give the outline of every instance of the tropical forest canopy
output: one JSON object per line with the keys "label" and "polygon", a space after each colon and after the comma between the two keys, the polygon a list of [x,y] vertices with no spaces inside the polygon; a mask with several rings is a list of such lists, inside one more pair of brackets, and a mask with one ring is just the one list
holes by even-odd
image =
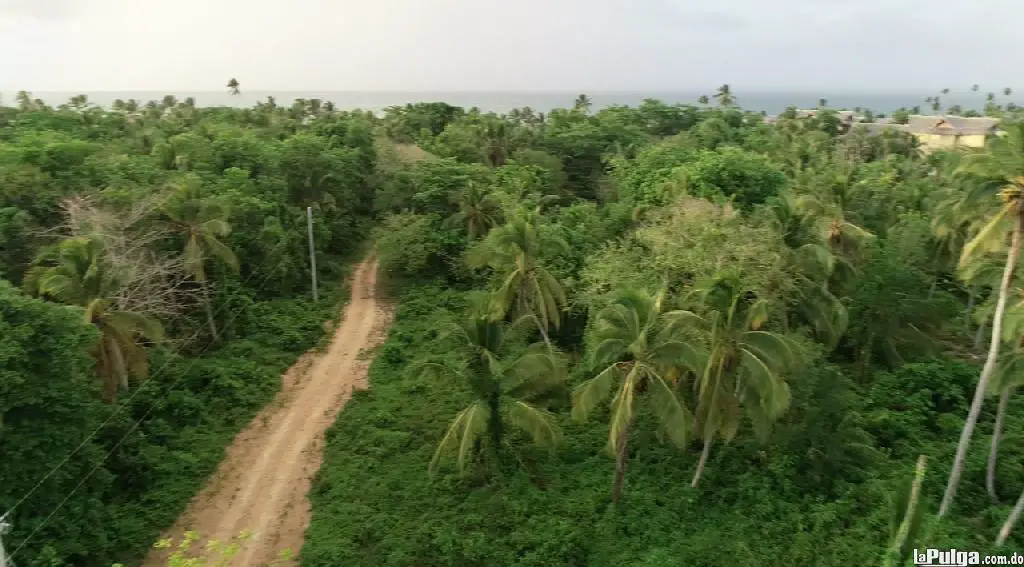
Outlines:
{"label": "tropical forest canopy", "polygon": [[[1016,108],[986,106],[1005,132],[984,149],[924,153],[910,134],[849,128],[826,104],[810,117],[790,111],[769,125],[724,89],[694,105],[643,104],[592,111],[587,96],[545,115],[526,108],[502,115],[431,102],[392,108],[382,114],[339,110],[315,98],[284,107],[270,99],[251,108],[198,108],[191,100],[119,101],[110,110],[90,105],[83,95],[53,109],[25,92],[0,112],[0,488],[0,510],[13,526],[2,542],[19,566],[136,564],[211,474],[232,437],[275,395],[281,372],[318,341],[345,294],[347,267],[373,246],[397,314],[393,329],[371,368],[369,391],[357,393],[329,432],[324,462],[312,490],[313,516],[300,557],[302,565],[905,565],[913,548],[1024,551],[1024,528],[1011,529],[1024,504],[1024,359],[1019,257],[1024,213],[1024,129]],[[306,210],[311,210],[321,298],[312,300]]]}

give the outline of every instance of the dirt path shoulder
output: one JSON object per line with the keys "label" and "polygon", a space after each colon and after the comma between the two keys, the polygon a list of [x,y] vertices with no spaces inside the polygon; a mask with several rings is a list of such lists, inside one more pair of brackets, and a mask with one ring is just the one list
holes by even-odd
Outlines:
{"label": "dirt path shoulder", "polygon": [[[369,258],[358,266],[353,277],[351,300],[327,350],[321,353],[306,353],[283,377],[282,392],[233,441],[223,461],[202,491],[196,496],[168,535],[178,540],[186,530],[196,531],[202,538],[226,541],[247,530],[255,535],[231,565],[258,566],[275,560],[282,549],[290,549],[296,556],[302,547],[304,533],[310,518],[310,504],[307,498],[312,478],[322,462],[324,433],[356,389],[366,389],[370,358],[359,354],[383,343],[390,323],[390,313],[376,298],[377,261]],[[162,566],[167,553],[154,551],[143,564],[147,567]]]}

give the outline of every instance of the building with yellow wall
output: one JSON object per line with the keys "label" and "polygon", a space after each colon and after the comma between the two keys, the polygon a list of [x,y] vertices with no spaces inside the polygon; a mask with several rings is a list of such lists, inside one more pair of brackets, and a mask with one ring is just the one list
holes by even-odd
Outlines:
{"label": "building with yellow wall", "polygon": [[947,116],[911,116],[905,127],[906,131],[915,136],[924,150],[931,151],[956,147],[984,148],[987,137],[996,134],[997,120],[992,118],[970,118]]}

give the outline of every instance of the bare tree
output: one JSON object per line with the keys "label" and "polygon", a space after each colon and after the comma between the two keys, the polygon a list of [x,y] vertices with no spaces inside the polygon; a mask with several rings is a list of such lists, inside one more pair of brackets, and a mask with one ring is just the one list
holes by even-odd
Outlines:
{"label": "bare tree", "polygon": [[80,196],[70,198],[61,203],[66,218],[63,230],[71,236],[98,236],[104,241],[104,261],[117,276],[118,286],[114,297],[110,298],[118,310],[142,313],[166,320],[176,318],[199,304],[202,291],[190,278],[184,266],[183,257],[175,250],[162,250],[160,245],[176,234],[168,224],[155,220],[155,211],[168,199],[168,193],[160,192],[137,201],[124,210],[115,212],[98,205],[92,198]]}

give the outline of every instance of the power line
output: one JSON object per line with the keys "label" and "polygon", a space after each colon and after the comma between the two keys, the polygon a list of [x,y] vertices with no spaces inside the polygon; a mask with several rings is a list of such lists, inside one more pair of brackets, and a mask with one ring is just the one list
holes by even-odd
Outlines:
{"label": "power line", "polygon": [[[182,379],[192,367],[213,345],[212,340],[196,355],[192,357],[186,370],[168,387],[163,396],[158,398],[103,458],[85,475],[75,487],[42,522],[18,546],[5,560],[9,562],[56,513],[77,491],[141,424],[157,405]],[[24,496],[0,518],[6,518],[30,497],[54,474],[59,470],[93,438],[137,396],[144,389],[140,386],[124,401],[118,404],[117,409],[82,441],[78,446],[54,467]],[[267,267],[275,257],[273,255],[284,242],[284,240],[268,253],[267,257],[261,265],[241,282],[244,287],[257,273]],[[169,360],[151,376],[150,380],[160,375],[173,362]],[[237,318],[241,311],[235,311],[227,323],[227,327]],[[188,339],[186,344],[200,335],[201,330],[197,329]],[[267,274],[260,285],[265,284],[270,278],[271,274]],[[0,567],[12,567],[1,562]]]}

